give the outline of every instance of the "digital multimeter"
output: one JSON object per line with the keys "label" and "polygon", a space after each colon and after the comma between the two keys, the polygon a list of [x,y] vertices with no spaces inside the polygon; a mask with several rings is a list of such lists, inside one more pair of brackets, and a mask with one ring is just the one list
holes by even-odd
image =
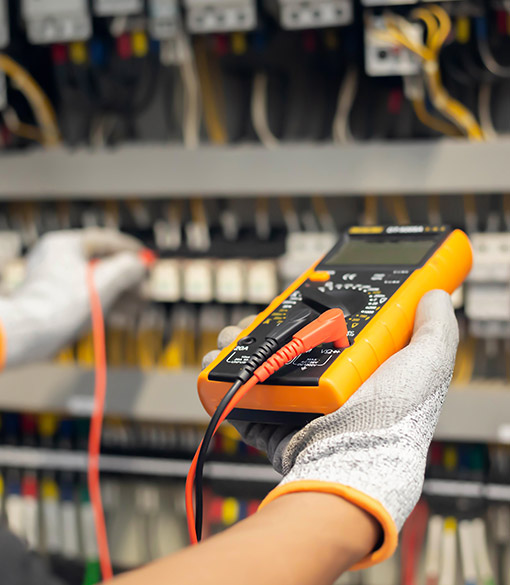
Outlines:
{"label": "digital multimeter", "polygon": [[383,362],[410,342],[417,305],[425,293],[434,289],[442,289],[450,293],[460,286],[470,271],[472,263],[472,251],[468,237],[459,229],[421,226],[352,227],[330,252],[296,280],[286,291],[275,299],[234,342],[220,353],[217,359],[200,374],[198,382],[199,397],[208,413],[212,414],[241,369],[264,340],[267,333],[279,322],[289,319],[304,307],[309,307],[319,314],[331,308],[342,308],[345,317],[350,345],[344,349],[337,349],[331,344],[321,345],[291,361],[264,382],[251,389],[231,414],[231,419],[300,424],[338,409]]}

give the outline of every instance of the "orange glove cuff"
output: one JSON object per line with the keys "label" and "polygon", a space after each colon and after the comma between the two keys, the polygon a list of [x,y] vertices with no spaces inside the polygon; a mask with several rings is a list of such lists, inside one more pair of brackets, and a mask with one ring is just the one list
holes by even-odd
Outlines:
{"label": "orange glove cuff", "polygon": [[354,566],[349,570],[357,570],[366,568],[382,562],[392,556],[398,546],[398,531],[392,518],[380,502],[353,488],[334,483],[311,480],[302,480],[278,486],[268,494],[261,504],[259,509],[263,507],[282,495],[301,492],[319,492],[337,495],[361,508],[373,516],[380,524],[383,530],[383,541],[380,547]]}

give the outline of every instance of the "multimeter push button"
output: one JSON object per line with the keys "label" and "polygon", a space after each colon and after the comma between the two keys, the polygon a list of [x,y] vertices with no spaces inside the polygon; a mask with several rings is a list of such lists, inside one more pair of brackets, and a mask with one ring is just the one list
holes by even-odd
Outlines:
{"label": "multimeter push button", "polygon": [[312,272],[310,276],[309,275],[309,280],[313,281],[314,282],[324,282],[329,280],[330,279],[330,275],[328,272],[324,271],[315,271],[317,272]]}

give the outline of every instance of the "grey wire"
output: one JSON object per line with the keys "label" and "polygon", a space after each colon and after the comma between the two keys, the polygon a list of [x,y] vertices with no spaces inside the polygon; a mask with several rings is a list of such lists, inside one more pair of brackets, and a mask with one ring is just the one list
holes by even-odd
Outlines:
{"label": "grey wire", "polygon": [[488,83],[484,83],[480,85],[478,100],[478,112],[481,126],[485,136],[490,139],[493,139],[497,137],[497,132],[494,126],[492,118],[491,109],[492,88],[492,84]]}
{"label": "grey wire", "polygon": [[347,72],[341,84],[338,96],[336,113],[334,118],[332,132],[334,141],[340,143],[344,143],[352,140],[349,124],[350,115],[356,97],[358,86],[358,69],[353,65]]}
{"label": "grey wire", "polygon": [[510,66],[505,66],[498,63],[492,54],[489,43],[488,38],[477,35],[477,44],[481,60],[486,69],[495,76],[505,78],[510,78]]}

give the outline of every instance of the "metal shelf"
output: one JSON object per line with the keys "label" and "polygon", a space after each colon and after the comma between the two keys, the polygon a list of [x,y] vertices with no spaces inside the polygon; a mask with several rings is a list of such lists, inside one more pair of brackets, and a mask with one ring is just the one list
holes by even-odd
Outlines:
{"label": "metal shelf", "polygon": [[488,193],[506,191],[510,188],[510,138],[484,143],[471,143],[461,140],[443,139],[439,140],[356,144],[344,146],[325,144],[286,145],[270,150],[255,145],[218,147],[206,146],[191,150],[165,144],[125,146],[109,150],[75,149],[34,150],[21,154],[5,153],[0,158],[0,198],[4,200],[23,199],[91,199],[137,197],[161,198],[188,195],[215,196],[287,195],[386,194]]}
{"label": "metal shelf", "polygon": [[510,443],[510,385],[499,383],[490,383],[484,381],[474,381],[466,386],[452,386],[447,396],[435,434],[436,440],[500,443]]}
{"label": "metal shelf", "polygon": [[[152,371],[148,373],[135,368],[108,368],[108,388],[105,407],[105,414],[109,415],[148,421],[171,421],[177,423],[207,423],[209,418],[200,403],[196,390],[198,372],[194,370],[172,371]],[[74,366],[46,363],[42,363],[6,370],[0,377],[0,410],[28,412],[51,412],[74,415],[89,416],[92,410],[94,378],[93,371]]]}
{"label": "metal shelf", "polygon": [[[196,390],[197,370],[168,371],[160,370],[144,372],[134,368],[110,368],[108,372],[108,389],[106,403],[106,414],[134,420],[205,424],[210,419],[199,402]],[[79,367],[48,363],[42,363],[4,371],[0,377],[0,410],[28,412],[56,412],[65,414],[89,416],[92,408],[93,372]],[[438,440],[491,442],[496,443],[510,443],[510,385],[492,384],[482,381],[463,387],[452,387],[447,397],[435,435]]]}
{"label": "metal shelf", "polygon": [[[0,446],[0,467],[8,467],[43,470],[47,469],[56,470],[82,472],[87,472],[87,456],[86,452],[23,447]],[[117,455],[100,455],[100,468],[102,472],[135,475],[181,478],[186,478],[191,460],[127,456]],[[210,479],[257,482],[276,484],[279,480],[280,476],[273,468],[266,464],[226,463],[220,462],[209,462],[204,469],[204,475]]]}
{"label": "metal shelf", "polygon": [[[46,469],[64,471],[87,472],[87,454],[83,452],[24,447],[0,446],[0,467],[42,470]],[[190,460],[110,455],[100,455],[100,468],[102,472],[173,478],[186,478],[189,469]],[[460,497],[506,502],[510,501],[510,485],[457,480],[427,479],[424,483],[423,494],[436,497]],[[276,485],[281,477],[273,468],[266,464],[232,463],[209,462],[204,469],[204,476],[211,479],[233,481],[242,481],[262,483],[271,486]]]}

